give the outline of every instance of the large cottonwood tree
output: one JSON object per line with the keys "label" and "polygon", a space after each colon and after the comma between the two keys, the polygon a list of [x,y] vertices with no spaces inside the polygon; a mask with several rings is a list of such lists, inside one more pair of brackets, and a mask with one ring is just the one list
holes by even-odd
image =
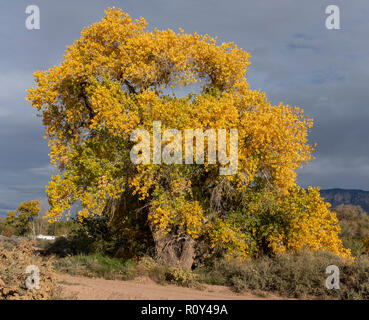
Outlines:
{"label": "large cottonwood tree", "polygon": [[[29,89],[28,100],[40,113],[49,140],[51,163],[59,168],[59,173],[53,176],[47,188],[51,208],[46,215],[52,220],[58,219],[77,202],[81,203],[80,218],[95,215],[108,214],[113,225],[126,224],[126,231],[137,228],[129,225],[133,216],[140,216],[149,227],[156,247],[157,258],[171,265],[178,263],[185,267],[191,267],[195,254],[196,244],[201,243],[204,257],[218,251],[228,256],[251,257],[264,252],[276,252],[304,247],[329,250],[344,256],[348,254],[338,238],[337,219],[320,197],[316,189],[302,190],[296,184],[296,168],[310,160],[313,147],[308,144],[307,136],[313,120],[304,116],[301,109],[282,104],[272,105],[263,92],[252,90],[244,77],[249,64],[249,54],[232,43],[217,44],[217,40],[207,35],[186,34],[180,29],[178,33],[171,30],[147,30],[144,18],[134,21],[119,9],[107,9],[104,19],[83,30],[80,39],[67,49],[62,63],[45,71],[35,73],[36,87]],[[140,128],[152,131],[153,121],[161,121],[162,129],[175,128],[181,131],[188,128],[238,129],[238,172],[230,176],[219,176],[219,164],[169,165],[162,164],[134,165],[130,160],[130,151],[133,145],[129,137],[134,129]],[[183,87],[193,89],[193,93],[183,96],[177,95]]]}

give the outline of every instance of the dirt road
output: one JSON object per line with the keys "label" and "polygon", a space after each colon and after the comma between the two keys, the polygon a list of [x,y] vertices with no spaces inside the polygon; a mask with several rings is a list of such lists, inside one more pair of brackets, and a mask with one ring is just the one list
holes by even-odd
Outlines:
{"label": "dirt road", "polygon": [[171,299],[178,300],[224,300],[233,299],[242,300],[281,299],[280,297],[272,295],[262,296],[249,293],[235,294],[228,288],[223,286],[207,285],[202,285],[200,289],[188,288],[171,285],[160,285],[147,278],[138,278],[129,281],[111,280],[107,280],[99,278],[91,278],[76,276],[72,276],[64,274],[58,274],[58,279],[61,290],[61,296],[63,299],[92,300],[167,300]]}

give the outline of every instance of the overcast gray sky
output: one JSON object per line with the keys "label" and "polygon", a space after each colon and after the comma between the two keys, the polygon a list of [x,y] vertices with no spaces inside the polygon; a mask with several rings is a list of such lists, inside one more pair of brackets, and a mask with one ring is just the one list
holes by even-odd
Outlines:
{"label": "overcast gray sky", "polygon": [[[369,2],[365,0],[346,1],[334,0],[327,1],[269,0],[231,0],[225,1],[203,0],[134,0],[115,1],[93,0],[46,0],[42,1],[2,0],[0,6],[0,153],[0,215],[16,208],[21,201],[36,199],[45,199],[45,188],[50,176],[47,142],[42,139],[43,128],[37,114],[24,99],[26,94],[25,89],[33,85],[33,72],[60,63],[66,46],[78,38],[83,27],[100,20],[108,6],[120,7],[134,18],[144,17],[149,22],[149,28],[170,29],[177,31],[180,26],[188,33],[195,32],[217,36],[220,42],[232,41],[253,55],[247,77],[252,88],[264,90],[273,103],[282,102],[304,108],[306,114],[316,119],[309,140],[318,144],[314,161],[307,167],[299,171],[299,183],[303,186],[318,185],[324,188],[345,188],[369,190],[369,106]],[[325,8],[330,4],[338,5],[341,15],[341,30],[328,30],[325,26]],[[29,30],[25,29],[26,7],[31,4],[40,6],[40,30]]]}

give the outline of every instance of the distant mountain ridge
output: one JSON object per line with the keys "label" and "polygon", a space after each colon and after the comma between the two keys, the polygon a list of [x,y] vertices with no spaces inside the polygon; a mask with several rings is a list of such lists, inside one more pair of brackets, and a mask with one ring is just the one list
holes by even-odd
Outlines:
{"label": "distant mountain ridge", "polygon": [[366,211],[369,215],[369,191],[344,189],[334,188],[336,189],[326,189],[320,191],[321,196],[334,207],[339,206],[337,205],[343,204],[360,205],[364,211]]}

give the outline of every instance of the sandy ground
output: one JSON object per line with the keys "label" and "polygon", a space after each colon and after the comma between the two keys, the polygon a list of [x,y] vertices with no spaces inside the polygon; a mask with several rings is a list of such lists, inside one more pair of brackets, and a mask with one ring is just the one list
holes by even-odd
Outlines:
{"label": "sandy ground", "polygon": [[138,278],[129,281],[111,280],[107,280],[99,278],[91,278],[76,276],[72,276],[65,274],[58,274],[58,281],[61,288],[61,298],[66,299],[89,300],[227,300],[231,299],[238,300],[272,300],[281,299],[280,297],[269,294],[264,296],[247,293],[237,294],[233,292],[228,288],[223,286],[207,285],[201,285],[200,289],[180,287],[173,285],[160,285],[147,278]]}

